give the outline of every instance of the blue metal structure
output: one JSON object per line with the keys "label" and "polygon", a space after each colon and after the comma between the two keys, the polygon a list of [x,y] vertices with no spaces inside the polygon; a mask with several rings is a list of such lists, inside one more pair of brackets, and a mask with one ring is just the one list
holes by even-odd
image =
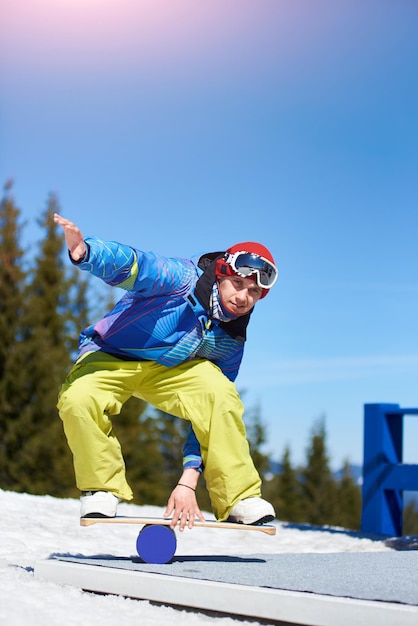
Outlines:
{"label": "blue metal structure", "polygon": [[411,465],[403,464],[403,416],[408,415],[418,415],[418,408],[402,408],[397,404],[365,404],[364,409],[364,444],[363,467],[362,508],[361,528],[363,532],[382,534],[392,536],[400,536],[402,532],[403,491],[418,491],[418,464]]}

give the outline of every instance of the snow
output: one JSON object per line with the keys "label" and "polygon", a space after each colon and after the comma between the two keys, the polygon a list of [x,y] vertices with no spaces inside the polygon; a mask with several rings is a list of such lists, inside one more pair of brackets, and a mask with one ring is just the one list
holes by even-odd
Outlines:
{"label": "snow", "polygon": [[[0,502],[2,513],[0,523],[0,622],[12,626],[26,625],[37,626],[65,624],[69,626],[87,623],[91,626],[114,626],[140,622],[142,626],[165,626],[179,619],[187,620],[188,626],[233,626],[254,623],[227,617],[209,616],[203,613],[184,611],[166,606],[153,605],[146,601],[139,601],[116,596],[91,594],[76,588],[42,581],[33,576],[36,561],[47,559],[51,554],[91,556],[95,555],[134,556],[138,527],[129,525],[99,525],[79,527],[79,502],[74,499],[63,499],[10,492],[0,490]],[[354,532],[338,528],[313,527],[277,522],[277,535],[272,537],[261,533],[238,532],[225,530],[195,529],[177,533],[178,542],[177,553],[182,555],[205,554],[241,555],[250,554],[305,553],[390,551],[383,541],[370,539]],[[118,514],[156,517],[161,516],[164,508],[127,504],[120,504]]]}

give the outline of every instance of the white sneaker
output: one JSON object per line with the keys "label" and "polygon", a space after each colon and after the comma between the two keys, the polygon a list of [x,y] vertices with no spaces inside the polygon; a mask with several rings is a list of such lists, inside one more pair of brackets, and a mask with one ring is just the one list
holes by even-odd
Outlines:
{"label": "white sneaker", "polygon": [[275,517],[275,512],[273,506],[265,500],[259,497],[252,497],[241,500],[232,508],[227,521],[231,522],[254,525],[258,525],[273,521]]}
{"label": "white sneaker", "polygon": [[80,499],[80,516],[91,518],[115,517],[119,500],[113,493],[102,491],[89,491],[87,492],[82,492]]}

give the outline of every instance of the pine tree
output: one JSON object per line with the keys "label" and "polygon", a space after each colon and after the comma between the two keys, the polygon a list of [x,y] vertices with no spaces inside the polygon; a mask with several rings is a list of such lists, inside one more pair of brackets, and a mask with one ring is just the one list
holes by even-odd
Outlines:
{"label": "pine tree", "polygon": [[361,493],[352,476],[349,462],[347,460],[344,464],[341,478],[337,485],[337,499],[338,505],[335,512],[334,523],[344,528],[356,530],[360,529],[361,507]]}
{"label": "pine tree", "polygon": [[[56,407],[57,395],[75,356],[80,329],[88,324],[89,311],[86,300],[86,289],[94,289],[77,269],[71,268],[67,271],[68,261],[65,255],[63,264],[62,251],[64,240],[53,220],[53,214],[60,211],[57,198],[52,194],[48,200],[47,208],[39,223],[46,233],[40,247],[26,292],[27,302],[24,337],[26,360],[30,370],[26,395],[27,401],[22,411],[17,432],[19,455],[14,467],[15,489],[35,493],[46,493],[59,496],[79,495],[75,488],[71,454],[66,443]],[[167,464],[167,452],[162,444],[165,437],[159,421],[144,415],[145,403],[132,397],[123,407],[120,416],[114,418],[114,428],[122,447],[128,479],[133,489],[136,502],[164,505],[172,487],[171,478]],[[107,307],[114,300],[105,289],[101,301]],[[97,310],[105,308],[95,305]]]}
{"label": "pine tree", "polygon": [[145,414],[147,403],[133,397],[125,403],[119,416],[113,419],[113,426],[121,445],[126,467],[126,475],[133,492],[135,503],[164,506],[168,496],[168,488],[164,468],[164,460],[161,448],[161,434],[158,420]]}
{"label": "pine tree", "polygon": [[1,338],[0,347],[0,486],[4,489],[12,489],[15,483],[11,475],[11,467],[18,452],[15,434],[16,424],[20,416],[21,408],[22,391],[25,385],[25,359],[22,349],[22,322],[26,273],[23,268],[23,251],[20,245],[22,229],[19,223],[20,215],[20,210],[16,205],[12,193],[12,182],[8,181],[4,188],[4,195],[0,204],[0,334]]}
{"label": "pine tree", "polygon": [[402,534],[405,536],[418,535],[418,510],[414,501],[410,501],[405,507],[403,511],[403,525]]}
{"label": "pine tree", "polygon": [[182,451],[190,426],[189,422],[156,409],[156,417],[160,431],[160,448],[164,461],[164,472],[166,484],[170,491],[174,488],[182,471]]}
{"label": "pine tree", "polygon": [[57,198],[52,194],[48,200],[47,207],[39,223],[46,233],[40,247],[25,295],[25,315],[22,342],[24,346],[26,386],[22,398],[22,407],[15,431],[15,443],[19,448],[13,464],[14,490],[40,494],[47,493],[57,496],[71,495],[75,493],[72,459],[63,432],[56,408],[57,396],[61,385],[71,364],[71,355],[75,349],[78,337],[73,332],[75,326],[85,325],[87,308],[84,299],[85,285],[77,282],[74,271],[70,277],[66,276],[62,257],[63,239],[53,220],[53,213],[59,210]]}
{"label": "pine tree", "polygon": [[[183,470],[182,465],[183,447],[187,437],[190,427],[189,422],[159,410],[155,410],[155,418],[158,423],[160,438],[160,449],[163,459],[163,482],[165,489],[165,494],[164,499],[167,500],[172,490],[175,486]],[[199,481],[196,490],[196,497],[199,505],[202,510],[211,510],[210,499],[206,487],[204,474],[199,477]]]}
{"label": "pine tree", "polygon": [[301,497],[301,488],[298,476],[298,472],[292,467],[290,448],[286,446],[281,462],[282,471],[278,476],[278,488],[279,502],[276,509],[277,517],[282,520],[297,522],[303,521]]}
{"label": "pine tree", "polygon": [[262,448],[266,441],[266,429],[261,417],[261,410],[259,405],[256,405],[255,407],[244,413],[244,420],[246,428],[247,438],[249,443],[251,456],[255,466],[263,480],[270,469],[269,456],[262,452]]}
{"label": "pine tree", "polygon": [[336,484],[329,466],[329,461],[326,446],[326,436],[325,421],[322,417],[314,426],[311,437],[310,445],[307,451],[307,465],[302,469],[301,476],[301,489],[302,497],[301,504],[303,508],[303,517],[305,522],[316,525],[333,524],[335,519],[336,503]]}

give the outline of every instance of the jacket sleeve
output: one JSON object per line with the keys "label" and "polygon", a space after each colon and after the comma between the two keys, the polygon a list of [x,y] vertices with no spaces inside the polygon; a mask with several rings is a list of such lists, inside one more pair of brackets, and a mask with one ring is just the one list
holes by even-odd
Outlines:
{"label": "jacket sleeve", "polygon": [[118,287],[127,291],[135,291],[149,294],[178,293],[187,293],[196,275],[195,265],[189,259],[167,258],[152,252],[144,252],[123,244],[112,241],[105,241],[91,237],[86,237],[87,255],[81,262],[75,263],[80,269],[88,272],[104,281],[108,285]]}
{"label": "jacket sleeve", "polygon": [[203,472],[203,463],[200,449],[200,445],[193,430],[191,425],[189,431],[183,450],[183,469],[193,469]]}

